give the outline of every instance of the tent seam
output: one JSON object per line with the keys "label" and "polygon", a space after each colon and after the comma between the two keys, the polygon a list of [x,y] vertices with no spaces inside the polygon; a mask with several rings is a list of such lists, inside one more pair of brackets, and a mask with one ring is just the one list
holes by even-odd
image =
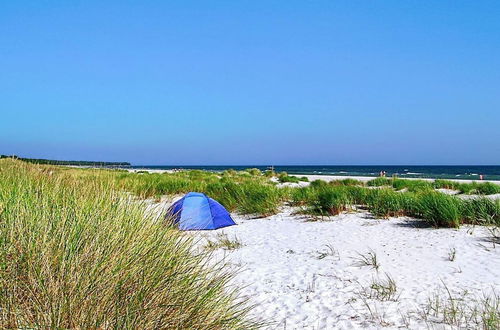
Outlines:
{"label": "tent seam", "polygon": [[214,226],[214,230],[215,228],[214,217],[212,211],[212,207],[210,203],[210,199],[206,194],[205,197],[206,197],[209,208],[210,214],[212,221],[212,225]]}

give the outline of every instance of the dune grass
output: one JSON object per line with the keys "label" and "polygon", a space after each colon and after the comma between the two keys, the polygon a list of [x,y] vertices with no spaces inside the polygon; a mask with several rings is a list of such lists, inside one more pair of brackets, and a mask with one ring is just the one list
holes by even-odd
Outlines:
{"label": "dune grass", "polygon": [[435,180],[433,184],[434,188],[442,188],[456,190],[463,194],[482,194],[487,195],[500,193],[500,185],[495,184],[490,182],[480,183],[475,182],[469,183],[463,183],[447,180]]}
{"label": "dune grass", "polygon": [[494,330],[500,328],[500,297],[498,292],[494,290],[488,293],[483,293],[482,296],[476,296],[465,290],[460,293],[452,293],[448,287],[444,284],[444,289],[439,290],[430,297],[425,307],[419,313],[421,317],[428,324],[429,328],[435,328],[434,324],[447,325],[454,329],[475,329]]}
{"label": "dune grass", "polygon": [[280,183],[292,183],[307,182],[310,180],[305,176],[300,177],[298,176],[290,175],[289,176],[287,172],[280,172],[275,175]]}
{"label": "dune grass", "polygon": [[219,249],[232,250],[238,249],[243,246],[242,242],[237,238],[239,237],[234,236],[234,238],[230,238],[227,234],[222,233],[218,233],[214,240],[211,239],[207,240],[207,244],[205,245],[205,249],[210,250],[215,250]]}
{"label": "dune grass", "polygon": [[56,173],[63,174],[85,182],[90,181],[99,181],[108,182],[124,192],[129,192],[143,199],[152,198],[157,199],[164,195],[180,195],[193,191],[205,193],[212,198],[216,199],[230,211],[234,211],[244,214],[249,214],[257,216],[267,216],[277,213],[287,193],[278,187],[261,173],[258,169],[251,169],[244,171],[229,170],[219,173],[196,170],[160,174],[156,173],[142,174],[108,170],[73,169],[61,168],[52,168]]}
{"label": "dune grass", "polygon": [[461,201],[460,206],[460,210],[462,217],[466,219],[466,222],[474,224],[485,225],[493,225],[500,226],[500,200],[493,201],[492,199],[484,198],[478,198],[466,200]]}
{"label": "dune grass", "polygon": [[239,183],[229,180],[222,180],[208,185],[205,188],[197,190],[206,193],[211,197],[217,200],[230,211],[236,211],[243,214],[262,216],[268,216],[277,213],[284,197],[283,191],[273,185],[250,181]]}
{"label": "dune grass", "polygon": [[391,180],[390,178],[382,177],[378,177],[376,178],[371,180],[366,183],[367,185],[372,187],[385,186],[390,186],[391,184]]}
{"label": "dune grass", "polygon": [[433,190],[433,187],[432,182],[428,181],[420,180],[410,180],[394,178],[393,180],[392,178],[392,187],[396,190],[401,190],[406,189],[406,190],[411,192],[426,191]]}
{"label": "dune grass", "polygon": [[309,202],[311,207],[311,211],[318,214],[323,215],[336,215],[342,212],[347,210],[352,203],[350,197],[347,192],[343,187],[326,188],[317,189],[315,195]]}
{"label": "dune grass", "polygon": [[329,182],[330,185],[334,185],[353,186],[364,186],[364,183],[361,181],[355,179],[349,178],[345,178],[347,179],[338,180],[334,180]]}
{"label": "dune grass", "polygon": [[235,329],[252,328],[258,325],[245,320],[247,309],[236,297],[236,293],[226,287],[231,275],[224,272],[221,264],[208,266],[206,255],[194,252],[192,239],[171,227],[163,220],[146,214],[144,206],[117,191],[114,180],[115,173],[102,172],[101,180],[95,180],[91,171],[81,173],[65,170],[56,173],[53,168],[26,164],[12,160],[1,160],[0,168],[0,328],[118,328]]}
{"label": "dune grass", "polygon": [[306,187],[292,187],[278,188],[266,173],[270,173],[274,176],[289,177],[286,173],[268,172],[263,174],[257,169],[250,169],[243,171],[228,170],[221,173],[202,171],[183,171],[178,173],[150,174],[141,174],[107,170],[71,169],[60,167],[43,167],[43,171],[48,171],[86,183],[95,181],[111,183],[124,192],[130,192],[141,198],[156,198],[163,195],[178,195],[193,191],[202,192],[217,200],[230,211],[261,217],[276,214],[284,203],[288,202],[293,206],[302,206],[305,212],[315,215],[333,215],[359,207],[366,208],[377,217],[386,218],[397,216],[411,216],[425,220],[437,227],[457,227],[461,224],[487,224],[500,225],[500,201],[495,201],[485,198],[475,198],[471,200],[464,200],[435,191],[432,188],[443,187],[457,189],[461,186],[463,191],[486,192],[496,191],[498,185],[486,183],[475,183],[467,184],[444,180],[427,181],[380,177],[366,183],[350,178],[328,182],[316,180]]}
{"label": "dune grass", "polygon": [[396,190],[402,190],[404,189],[411,192],[426,191],[442,188],[456,190],[462,194],[475,194],[488,195],[500,193],[500,185],[489,182],[480,183],[476,182],[466,183],[449,180],[437,179],[433,181],[408,179],[379,177],[366,182],[366,185],[372,187],[390,186]]}
{"label": "dune grass", "polygon": [[453,227],[458,228],[463,220],[460,210],[460,205],[462,202],[457,198],[437,192],[429,192],[421,195],[418,199],[414,215],[424,219],[432,223],[436,227]]}
{"label": "dune grass", "polygon": [[133,192],[139,196],[144,197],[179,194],[183,194],[192,191],[202,192],[217,200],[230,211],[236,211],[242,214],[251,214],[259,216],[267,216],[277,213],[282,201],[282,191],[262,176],[252,175],[244,175],[248,172],[225,171],[222,175],[200,171],[187,171],[173,174],[151,174],[144,179],[133,175],[126,176],[121,183],[124,190]]}
{"label": "dune grass", "polygon": [[362,254],[358,252],[356,257],[354,257],[354,265],[359,267],[363,267],[368,266],[378,271],[380,264],[378,261],[376,253],[372,250],[371,250],[366,253],[367,254]]}
{"label": "dune grass", "polygon": [[263,175],[262,171],[257,168],[251,168],[244,170],[250,174],[250,175],[255,176],[261,176]]}
{"label": "dune grass", "polygon": [[385,218],[409,215],[412,211],[415,200],[414,194],[408,193],[401,193],[388,189],[382,189],[378,190],[372,190],[367,195],[367,204],[370,210],[374,215]]}
{"label": "dune grass", "polygon": [[287,175],[289,174],[286,172],[281,172],[277,174],[278,181],[281,183],[285,183],[289,182],[292,183],[296,183],[300,182],[300,181],[299,177]]}
{"label": "dune grass", "polygon": [[462,224],[500,225],[500,200],[495,201],[487,198],[462,199],[427,189],[418,189],[414,192],[400,192],[387,187],[379,189],[371,189],[360,186],[346,186],[314,181],[309,187],[297,188],[290,191],[291,205],[304,207],[305,212],[315,215],[335,215],[344,211],[349,210],[356,206],[366,207],[374,216],[385,218],[403,216],[409,216],[422,219],[437,227],[458,227]]}

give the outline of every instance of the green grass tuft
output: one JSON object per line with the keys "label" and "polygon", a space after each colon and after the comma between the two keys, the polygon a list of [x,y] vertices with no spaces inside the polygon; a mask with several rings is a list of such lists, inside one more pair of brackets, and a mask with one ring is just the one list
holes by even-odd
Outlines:
{"label": "green grass tuft", "polygon": [[363,186],[364,184],[363,182],[355,179],[349,178],[345,178],[347,179],[338,180],[334,180],[329,182],[329,184],[335,186],[339,185],[348,186]]}
{"label": "green grass tuft", "polygon": [[476,224],[485,225],[493,225],[500,226],[500,200],[496,200],[494,201],[487,198],[481,197],[483,198],[477,198],[465,200],[461,201],[460,206],[460,210],[463,218],[465,222]]}
{"label": "green grass tuft", "polygon": [[402,193],[396,192],[390,189],[377,189],[375,190],[371,190],[367,198],[370,211],[375,215],[386,218],[397,216],[409,215],[415,201],[414,195],[410,193]]}
{"label": "green grass tuft", "polygon": [[278,179],[280,183],[287,183],[285,182],[297,183],[300,181],[299,177],[294,176],[290,176],[286,173],[288,172],[280,172],[278,175]]}
{"label": "green grass tuft", "polygon": [[324,186],[326,187],[317,188],[312,192],[312,196],[307,202],[313,214],[324,215],[335,215],[339,214],[344,211],[346,211],[351,203],[351,200],[346,190],[341,186]]}
{"label": "green grass tuft", "polygon": [[461,223],[460,202],[457,198],[437,192],[426,192],[418,197],[418,204],[414,211],[416,215],[432,223],[436,227],[451,227],[458,228]]}
{"label": "green grass tuft", "polygon": [[376,178],[371,180],[366,183],[367,185],[372,187],[383,186],[390,186],[391,184],[391,179],[384,177],[378,177]]}
{"label": "green grass tuft", "polygon": [[392,184],[393,188],[397,190],[401,190],[406,189],[411,192],[426,191],[432,190],[433,186],[431,182],[423,180],[416,180],[398,179],[396,178],[392,180]]}
{"label": "green grass tuft", "polygon": [[235,236],[233,239],[229,238],[226,234],[222,233],[218,233],[215,241],[209,239],[206,244],[205,249],[210,250],[216,250],[221,248],[225,250],[233,250],[238,249],[243,246],[242,242]]}

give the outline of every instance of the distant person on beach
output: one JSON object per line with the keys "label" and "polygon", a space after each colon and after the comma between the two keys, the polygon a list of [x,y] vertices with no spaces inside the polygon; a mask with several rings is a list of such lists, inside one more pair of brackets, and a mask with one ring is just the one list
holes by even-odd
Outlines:
{"label": "distant person on beach", "polygon": [[483,176],[481,173],[479,176],[480,181],[481,180],[483,180]]}

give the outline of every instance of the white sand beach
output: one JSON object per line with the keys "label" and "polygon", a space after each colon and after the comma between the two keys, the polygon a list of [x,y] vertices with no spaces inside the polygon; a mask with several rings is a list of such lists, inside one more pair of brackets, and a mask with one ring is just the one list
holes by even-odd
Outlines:
{"label": "white sand beach", "polygon": [[[240,247],[229,250],[219,246],[213,253],[214,261],[225,261],[237,274],[231,284],[255,307],[250,314],[260,321],[269,322],[267,329],[401,329],[433,329],[478,328],[480,315],[473,312],[474,308],[482,308],[485,297],[500,297],[500,233],[489,227],[464,225],[459,229],[429,227],[426,222],[406,217],[379,219],[364,211],[347,213],[329,217],[315,218],[299,214],[300,209],[284,206],[278,214],[263,218],[252,218],[231,214],[238,225],[211,231],[195,231],[188,234],[201,239],[200,248],[205,249],[208,241],[215,242],[224,238],[241,243]],[[332,181],[347,178],[338,176],[308,175],[309,181],[318,180]],[[279,186],[307,186],[309,182],[279,184]],[[449,325],[449,312],[458,315],[454,325]],[[457,194],[455,190],[439,189],[442,193]],[[352,177],[367,182],[373,177]],[[460,198],[476,198],[480,195],[461,195]],[[165,202],[156,205],[166,208],[170,203]],[[497,193],[488,197],[493,199],[500,198]]]}
{"label": "white sand beach", "polygon": [[[375,219],[368,213],[353,213],[336,216],[313,222],[306,217],[292,214],[293,209],[285,208],[281,213],[267,218],[253,219],[234,216],[237,225],[215,231],[193,232],[215,241],[222,234],[242,242],[242,247],[229,251],[218,249],[215,254],[240,270],[233,282],[256,307],[252,313],[256,318],[271,321],[270,329],[298,329],[409,328],[413,329],[446,328],[439,322],[441,317],[423,316],[428,300],[437,294],[445,300],[447,296],[445,286],[455,295],[459,297],[467,292],[465,299],[478,299],[493,292],[500,293],[500,247],[489,241],[491,234],[486,227],[463,226],[460,230],[427,228],[422,222],[407,218]],[[375,283],[387,281],[387,275],[395,281],[396,293],[386,301],[369,287]],[[360,257],[367,256],[370,251],[374,252],[380,266],[376,269],[370,266],[361,266]]]}

